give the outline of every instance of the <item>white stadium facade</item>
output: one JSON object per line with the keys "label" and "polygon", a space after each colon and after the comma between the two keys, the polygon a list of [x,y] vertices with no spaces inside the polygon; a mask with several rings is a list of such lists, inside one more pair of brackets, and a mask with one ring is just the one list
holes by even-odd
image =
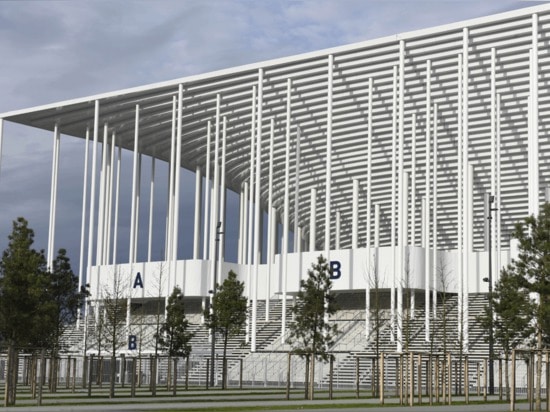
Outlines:
{"label": "white stadium facade", "polygon": [[[464,333],[463,349],[471,351],[470,326],[471,296],[487,296],[489,280],[496,282],[500,268],[509,263],[515,248],[509,237],[515,223],[529,214],[537,214],[550,184],[550,6],[544,5],[467,21],[150,85],[0,114],[1,122],[13,122],[50,131],[54,139],[48,260],[52,262],[56,222],[57,184],[60,135],[86,139],[80,258],[80,285],[90,284],[90,313],[101,304],[102,291],[112,288],[114,273],[123,276],[123,295],[132,303],[145,304],[159,294],[164,300],[177,284],[192,308],[207,305],[215,280],[222,281],[232,269],[245,284],[250,307],[246,337],[251,352],[258,351],[257,324],[275,318],[274,306],[278,306],[279,337],[285,336],[290,320],[287,309],[312,263],[322,254],[332,263],[333,290],[343,304],[357,309],[364,327],[363,338],[354,350],[367,350],[372,324],[371,299],[375,290],[384,292],[392,350],[402,352],[404,310],[420,318],[421,340],[429,342],[442,294],[456,297],[457,328]],[[140,190],[147,185],[152,196],[146,201],[166,208],[161,222],[146,217],[149,254],[153,227],[164,229],[163,262],[137,261]],[[180,167],[195,174],[194,232],[178,232],[183,190]],[[115,256],[119,213],[131,214],[129,256]],[[131,210],[118,210],[121,166],[131,170]],[[238,226],[237,261],[226,261],[226,225]],[[182,261],[177,252],[184,237],[192,237],[193,257]],[[226,208],[228,191],[238,194],[240,208],[231,214]],[[142,157],[152,157],[149,181],[142,180]],[[155,179],[155,162],[167,164],[168,179]],[[153,188],[165,185],[169,199],[155,199]],[[121,151],[131,152],[132,162],[121,165]],[[132,311],[127,316],[131,334]]]}

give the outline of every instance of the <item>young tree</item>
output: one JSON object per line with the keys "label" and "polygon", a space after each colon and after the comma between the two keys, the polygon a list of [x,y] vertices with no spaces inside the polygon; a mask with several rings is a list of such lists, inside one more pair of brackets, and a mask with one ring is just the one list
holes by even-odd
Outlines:
{"label": "young tree", "polygon": [[227,347],[228,341],[231,337],[236,336],[241,332],[246,321],[247,299],[243,296],[244,288],[244,283],[239,281],[236,274],[231,270],[221,285],[217,284],[213,300],[213,304],[212,311],[205,311],[205,323],[213,332],[221,335],[223,343],[223,356],[222,381],[222,388],[225,388],[226,374],[226,366]]}
{"label": "young tree", "polygon": [[309,397],[313,400],[314,359],[328,361],[329,357],[328,348],[332,345],[337,332],[337,326],[328,324],[328,316],[333,315],[337,309],[334,296],[330,292],[332,285],[330,277],[331,272],[327,261],[323,256],[319,256],[317,262],[312,264],[312,268],[308,270],[308,279],[300,281],[300,290],[297,295],[296,304],[291,308],[295,321],[289,325],[289,335],[288,342],[294,346],[293,352],[304,358],[311,360]]}
{"label": "young tree", "polygon": [[76,321],[79,307],[83,304],[85,299],[88,295],[88,292],[84,286],[79,292],[78,287],[78,279],[73,272],[65,249],[60,249],[51,269],[48,277],[47,298],[46,304],[51,314],[50,341],[49,346],[55,358],[62,348],[61,338],[66,329]]}
{"label": "young tree", "polygon": [[35,347],[42,342],[43,338],[41,334],[44,330],[43,326],[48,319],[48,314],[43,311],[45,299],[45,293],[47,281],[46,261],[43,251],[37,251],[32,248],[34,240],[34,233],[24,218],[20,217],[13,224],[12,232],[9,236],[8,248],[4,250],[0,264],[0,335],[8,348],[8,358],[6,386],[6,394],[4,400],[5,406],[15,404],[15,386],[17,370],[17,349]]}
{"label": "young tree", "polygon": [[534,294],[537,298],[534,302],[534,336],[536,348],[540,358],[537,363],[536,380],[537,393],[536,398],[536,408],[540,411],[541,396],[540,391],[542,379],[542,349],[548,346],[550,339],[550,203],[545,203],[541,209],[539,215],[526,217],[523,222],[517,223],[513,235],[519,242],[519,256],[508,266],[507,271],[518,279],[527,291]]}
{"label": "young tree", "polygon": [[126,344],[126,328],[127,300],[124,289],[123,277],[120,272],[115,271],[113,278],[112,288],[105,288],[103,292],[103,313],[104,319],[102,328],[105,340],[111,349],[110,387],[110,393],[109,395],[112,399],[115,395],[116,359],[116,352]]}
{"label": "young tree", "polygon": [[165,322],[161,325],[159,333],[155,336],[160,347],[167,352],[170,357],[175,356],[188,357],[191,351],[191,347],[189,343],[194,334],[188,331],[189,323],[185,315],[182,291],[179,287],[174,287],[173,291],[168,300],[167,313]]}
{"label": "young tree", "polygon": [[509,397],[509,383],[508,364],[511,351],[516,348],[525,341],[525,338],[533,333],[533,328],[531,323],[533,307],[529,297],[529,291],[524,285],[523,280],[519,278],[507,269],[503,269],[499,280],[496,284],[489,303],[493,309],[493,319],[491,319],[489,307],[485,307],[485,313],[478,318],[484,328],[488,330],[493,327],[494,339],[502,346],[505,357],[505,383],[507,400]]}

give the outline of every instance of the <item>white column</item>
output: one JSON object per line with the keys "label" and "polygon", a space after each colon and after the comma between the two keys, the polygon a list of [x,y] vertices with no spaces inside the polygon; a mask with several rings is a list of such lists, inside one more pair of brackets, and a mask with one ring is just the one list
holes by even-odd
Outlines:
{"label": "white column", "polygon": [[94,120],[92,156],[92,168],[91,177],[90,200],[90,208],[89,206],[90,216],[88,230],[88,240],[87,263],[87,271],[86,278],[83,283],[86,284],[90,276],[90,270],[93,263],[92,257],[93,251],[94,234],[95,214],[95,197],[96,175],[96,171],[97,147],[99,130],[99,101],[95,99]]}
{"label": "white column", "polygon": [[104,233],[105,225],[106,203],[106,185],[108,170],[108,158],[107,160],[108,152],[108,126],[105,122],[103,131],[102,154],[100,177],[100,188],[98,210],[97,240],[96,251],[97,265],[104,265],[104,260],[103,256],[104,248],[104,242],[105,238]]}
{"label": "white column", "polygon": [[[222,137],[221,176],[220,193],[219,220],[222,224],[221,229],[225,234],[226,224],[225,226],[226,210],[226,176],[225,178],[226,170],[226,158],[227,124],[227,119],[224,115],[223,119],[222,130]],[[225,236],[219,236],[219,241],[218,274],[221,274],[221,264],[225,259]]]}
{"label": "white column", "polygon": [[117,255],[118,233],[118,226],[119,206],[120,188],[121,166],[122,152],[122,148],[120,145],[118,148],[117,166],[116,177],[115,202],[115,210],[114,225],[113,242],[112,257],[113,255],[112,263],[116,265],[117,263]]}
{"label": "white column", "polygon": [[393,66],[393,87],[392,110],[392,172],[390,182],[392,182],[391,201],[390,238],[392,254],[392,274],[391,278],[390,315],[391,341],[394,342],[396,337],[395,320],[395,301],[397,274],[396,274],[399,269],[397,262],[398,257],[396,245],[397,246],[395,233],[396,231],[396,199],[397,195],[396,186],[394,182],[399,179],[396,177],[397,171],[397,132],[396,128],[397,108],[397,66]]}
{"label": "white column", "polygon": [[[179,223],[179,205],[180,201],[181,159],[181,155],[183,118],[183,85],[179,83],[178,90],[177,118],[176,141],[176,148],[174,170],[174,198],[173,215],[172,240],[172,253],[171,272],[167,284],[169,284],[172,279],[175,279],[177,267],[176,266],[178,257]],[[182,290],[185,291],[185,279],[183,279]]]}
{"label": "white column", "polygon": [[294,199],[294,230],[293,228],[294,236],[294,252],[297,253],[298,251],[298,243],[302,240],[298,236],[299,220],[299,201],[300,179],[300,156],[301,134],[301,130],[298,126],[296,135],[295,168],[295,176]]}
{"label": "white column", "polygon": [[463,35],[462,69],[461,88],[461,118],[462,122],[461,127],[461,148],[462,152],[461,161],[461,176],[462,196],[461,211],[462,215],[460,220],[462,237],[461,252],[462,265],[461,263],[463,289],[462,298],[464,302],[464,307],[462,312],[463,322],[463,346],[466,350],[468,347],[468,283],[469,259],[471,250],[469,233],[470,231],[468,222],[472,219],[470,205],[472,201],[472,188],[469,188],[468,168],[469,160],[469,152],[468,148],[469,144],[469,93],[468,89],[469,81],[469,32],[467,28],[463,28]]}
{"label": "white column", "polygon": [[[367,251],[366,266],[366,271],[367,277],[366,281],[365,298],[366,303],[365,312],[365,335],[368,340],[371,331],[370,310],[370,295],[372,279],[375,273],[375,268],[373,267],[371,245],[371,220],[372,170],[372,108],[373,82],[372,78],[369,78],[368,101],[368,120],[367,143],[367,184],[366,219],[366,247]],[[375,221],[375,227],[377,224]]]}
{"label": "white column", "polygon": [[151,157],[151,170],[150,183],[149,204],[149,208],[148,231],[148,250],[147,261],[151,263],[152,255],[152,237],[153,233],[154,199],[155,173],[155,157]]}
{"label": "white column", "polygon": [[358,220],[359,198],[359,182],[357,179],[353,179],[352,196],[352,240],[351,249],[357,249],[358,245]]}
{"label": "white column", "polygon": [[327,119],[326,142],[326,170],[325,193],[325,248],[324,246],[327,261],[330,261],[331,233],[331,203],[330,199],[331,195],[332,144],[332,123],[333,89],[333,66],[334,56],[329,54],[328,59],[327,95]]}
{"label": "white column", "polygon": [[430,293],[429,272],[430,274],[429,245],[428,241],[429,239],[429,229],[428,225],[429,219],[429,214],[427,206],[426,198],[424,195],[421,200],[421,223],[422,229],[421,233],[422,235],[421,244],[425,252],[425,300],[426,301],[425,308],[425,342],[430,342],[430,308],[429,303]]}
{"label": "white column", "polygon": [[[282,283],[283,287],[282,300],[282,327],[281,338],[283,344],[286,338],[286,311],[287,289],[288,240],[289,234],[289,188],[290,184],[289,180],[290,170],[289,162],[285,162],[284,198],[283,215],[283,233],[281,257],[282,257]],[[290,144],[291,122],[291,93],[292,83],[291,79],[287,79],[287,88],[286,123],[285,159],[290,159]]]}
{"label": "white column", "polygon": [[211,192],[210,173],[211,167],[210,163],[211,155],[210,151],[211,147],[211,123],[209,120],[207,123],[207,134],[206,157],[205,180],[204,196],[205,200],[204,201],[203,232],[203,259],[207,261],[210,257],[209,249],[210,235],[209,225],[210,217],[210,196]]}
{"label": "white column", "polygon": [[176,141],[177,104],[177,97],[173,95],[172,104],[171,138],[169,169],[169,182],[167,216],[165,240],[165,260],[170,262],[172,259],[173,228],[174,208],[175,163]]}
{"label": "white column", "polygon": [[[195,199],[194,222],[194,231],[193,254],[193,259],[198,260],[200,257],[199,253],[200,245],[201,217],[202,183],[202,176],[201,172],[200,165],[196,164],[195,195]],[[240,239],[239,244],[240,246]]]}
{"label": "white column", "polygon": [[[220,95],[217,93],[216,100],[215,131],[214,158],[214,173],[211,208],[210,223],[210,269],[210,290],[214,290],[216,283],[216,267],[218,255],[216,248],[216,244],[215,240],[217,235],[218,212],[219,204],[219,145],[220,129],[219,125],[220,121]],[[210,295],[211,300],[210,303],[212,306],[212,299],[213,295]]]}
{"label": "white column", "polygon": [[252,353],[256,351],[256,334],[257,312],[257,294],[259,271],[259,267],[261,255],[261,240],[260,236],[261,216],[260,202],[261,176],[261,151],[262,129],[263,93],[263,69],[259,69],[258,74],[258,89],[256,143],[256,177],[254,225],[254,272],[253,287],[252,326],[251,349]]}
{"label": "white column", "polygon": [[104,263],[108,265],[110,263],[111,255],[111,235],[113,223],[113,193],[114,181],[115,161],[116,155],[115,151],[116,145],[116,133],[112,131],[110,147],[109,166],[108,184],[107,197],[107,218],[105,224],[105,234],[104,257]]}
{"label": "white column", "polygon": [[425,241],[424,245],[425,257],[425,338],[426,342],[430,342],[430,280],[431,278],[430,263],[430,178],[431,163],[430,162],[430,153],[431,139],[430,135],[431,121],[431,61],[427,59],[426,66],[426,102],[425,125],[425,135],[426,135],[425,150],[425,215],[423,224],[425,233]]}
{"label": "white column", "polygon": [[131,217],[130,222],[130,234],[129,257],[129,262],[131,266],[135,263],[135,258],[134,254],[135,250],[136,227],[136,212],[137,182],[139,147],[138,145],[139,141],[139,122],[140,118],[139,113],[140,108],[137,104],[135,107],[135,122],[134,137],[133,160],[132,187]]}
{"label": "white column", "polygon": [[537,14],[532,14],[532,47],[530,50],[530,88],[529,92],[530,108],[528,115],[529,120],[528,147],[528,196],[529,200],[528,211],[528,215],[538,215],[539,211],[539,155],[538,132],[539,123],[538,80],[538,18]]}
{"label": "white column", "polygon": [[433,200],[432,218],[433,224],[433,288],[432,292],[433,308],[433,317],[436,318],[437,312],[437,280],[438,272],[437,268],[438,250],[437,252],[438,244],[438,105],[434,103],[433,124]]}
{"label": "white column", "polygon": [[[81,227],[80,248],[79,259],[78,290],[80,291],[82,286],[85,285],[84,272],[84,256],[85,234],[85,229],[87,210],[86,210],[88,186],[87,188],[88,168],[89,146],[90,130],[88,126],[86,130],[84,163],[83,174],[82,197],[81,220]],[[2,120],[0,118],[0,137],[1,135]]]}
{"label": "white column", "polygon": [[52,164],[51,187],[50,197],[49,230],[47,266],[50,270],[53,269],[54,251],[55,232],[56,210],[57,188],[59,161],[60,139],[60,134],[57,122],[54,127],[53,143]]}
{"label": "white column", "polygon": [[411,119],[411,206],[410,204],[411,212],[411,227],[410,225],[411,240],[410,244],[413,246],[417,246],[416,225],[416,159],[417,155],[416,150],[416,115],[417,114],[413,113]]}
{"label": "white column", "polygon": [[[253,235],[254,209],[255,172],[255,142],[256,112],[256,86],[253,86],[252,93],[251,121],[250,158],[250,185],[248,219],[247,253],[246,266],[247,264],[247,281],[245,285],[247,300],[247,309],[250,309],[250,301],[252,294],[251,281],[252,283],[252,271]],[[250,340],[250,330],[251,320],[249,315],[250,311],[247,310],[245,341],[248,344]]]}
{"label": "white column", "polygon": [[[463,164],[463,145],[462,122],[463,109],[462,105],[463,97],[463,67],[462,54],[458,54],[457,58],[458,64],[458,70],[457,81],[458,85],[457,120],[457,130],[458,134],[457,143],[457,247],[458,257],[457,261],[458,287],[458,297],[459,303],[457,308],[458,312],[459,329],[465,337],[464,322],[464,308],[465,304],[464,295],[464,282],[463,255],[464,251],[463,246],[463,186],[464,184],[462,176]],[[463,346],[464,350],[468,349]]]}
{"label": "white column", "polygon": [[242,197],[244,198],[242,201],[243,206],[242,217],[243,222],[242,223],[242,238],[241,245],[242,243],[240,262],[242,264],[246,264],[247,241],[248,225],[248,182],[243,182],[243,188]]}
{"label": "white column", "polygon": [[495,224],[496,228],[496,260],[497,270],[495,273],[496,281],[500,280],[501,260],[501,213],[503,206],[501,199],[501,131],[500,133],[501,98],[500,94],[497,94],[496,105],[497,103],[496,118],[496,188],[497,202],[496,206],[498,209],[496,212],[496,220]]}
{"label": "white column", "polygon": [[316,201],[317,193],[316,188],[311,188],[310,195],[310,216],[309,239],[309,251],[311,252],[316,250]]}
{"label": "white column", "polygon": [[271,117],[270,124],[270,135],[268,175],[268,220],[267,243],[267,267],[268,271],[266,285],[265,316],[265,321],[269,321],[270,307],[270,299],[271,293],[270,289],[272,272],[274,259],[274,231],[275,211],[273,207],[273,170],[274,148],[274,119]]}
{"label": "white column", "polygon": [[335,232],[335,242],[334,249],[339,251],[340,247],[340,237],[341,225],[340,227],[341,221],[340,222],[341,217],[341,213],[339,209],[336,212],[336,218],[335,227],[336,225]]}

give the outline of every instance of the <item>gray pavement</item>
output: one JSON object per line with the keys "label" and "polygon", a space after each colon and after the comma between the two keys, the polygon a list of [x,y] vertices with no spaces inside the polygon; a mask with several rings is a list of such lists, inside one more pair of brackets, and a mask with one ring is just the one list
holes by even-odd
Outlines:
{"label": "gray pavement", "polygon": [[[169,396],[165,392],[154,398],[144,392],[133,398],[123,396],[108,400],[106,392],[95,393],[93,398],[88,398],[84,393],[76,394],[68,392],[62,392],[54,395],[47,394],[43,400],[43,406],[36,406],[36,401],[24,395],[19,398],[15,407],[1,408],[0,411],[74,412],[160,411],[168,410],[187,411],[205,410],[214,411],[226,408],[233,408],[237,411],[251,407],[260,407],[265,411],[274,410],[281,412],[301,410],[315,406],[320,410],[328,412],[344,410],[348,412],[369,411],[378,411],[401,412],[414,410],[421,411],[446,412],[506,412],[510,410],[509,404],[503,403],[496,403],[442,406],[417,405],[413,408],[406,406],[397,405],[398,399],[392,398],[386,399],[384,406],[380,406],[378,399],[363,398],[359,399],[353,398],[355,392],[335,392],[336,399],[328,401],[326,392],[319,392],[317,400],[309,401],[303,399],[303,392],[293,391],[291,399],[286,401],[284,390],[235,390],[223,391],[217,390],[203,391],[180,391],[176,397]],[[518,403],[516,410],[528,411],[528,403]],[[469,399],[475,401],[482,399],[474,396]],[[455,397],[452,401],[460,401],[464,398]]]}

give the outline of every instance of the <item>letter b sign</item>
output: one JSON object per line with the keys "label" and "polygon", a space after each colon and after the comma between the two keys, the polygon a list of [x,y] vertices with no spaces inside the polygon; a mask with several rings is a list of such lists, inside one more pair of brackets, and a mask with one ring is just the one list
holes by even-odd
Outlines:
{"label": "letter b sign", "polygon": [[331,272],[330,279],[332,280],[336,280],[340,278],[341,276],[341,262],[339,261],[330,261],[330,266]]}

